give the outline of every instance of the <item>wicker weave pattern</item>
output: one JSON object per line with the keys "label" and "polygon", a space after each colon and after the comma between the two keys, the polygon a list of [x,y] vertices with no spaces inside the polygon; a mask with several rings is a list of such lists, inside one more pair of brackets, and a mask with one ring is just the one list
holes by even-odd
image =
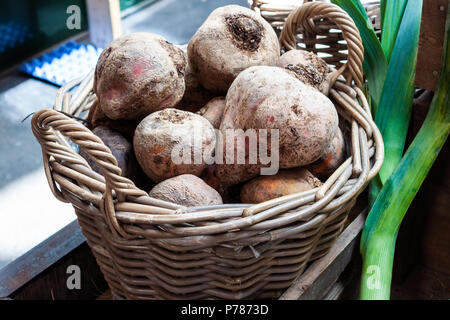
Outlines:
{"label": "wicker weave pattern", "polygon": [[297,49],[297,36],[300,32],[304,35],[304,39],[316,38],[314,35],[320,35],[321,31],[311,18],[318,17],[326,17],[328,22],[335,23],[336,27],[343,31],[342,35],[347,44],[348,50],[348,54],[346,58],[347,62],[341,66],[339,71],[333,79],[335,79],[348,68],[347,79],[347,84],[350,84],[353,79],[360,88],[363,82],[362,66],[364,58],[364,50],[359,32],[353,21],[348,19],[348,15],[342,9],[335,5],[324,3],[309,2],[303,5],[301,10],[295,10],[288,16],[281,34],[280,43],[288,50]]}
{"label": "wicker weave pattern", "polygon": [[[293,28],[298,28],[301,30],[289,30],[288,34],[295,38],[289,39],[285,39],[287,45],[285,49],[291,49],[296,47],[295,43],[301,44],[302,47],[309,51],[313,51],[320,56],[329,64],[339,68],[347,61],[347,44],[343,32],[342,34],[343,27],[338,25],[339,23],[338,16],[333,19],[327,14],[325,14],[308,21],[304,21],[297,15],[295,18],[291,16],[291,22],[287,25]],[[279,35],[281,34],[286,21],[291,13],[299,11],[295,11],[303,2],[294,0],[286,3],[275,0],[250,0],[252,9],[259,13],[264,18],[268,21]],[[380,31],[380,8],[379,1],[373,1],[364,5],[368,15],[374,25],[377,35]],[[329,1],[316,1],[326,6],[329,6]],[[313,0],[304,0],[305,5]]]}
{"label": "wicker weave pattern", "polygon": [[[346,120],[351,132],[352,154],[320,188],[287,196],[256,205],[236,204],[188,208],[151,198],[131,181],[123,177],[111,152],[93,133],[72,117],[79,117],[95,103],[96,99],[92,91],[92,74],[85,79],[78,79],[60,89],[53,109],[44,109],[34,115],[32,121],[33,132],[42,147],[45,171],[52,191],[57,198],[74,206],[81,228],[96,259],[115,297],[131,299],[197,299],[220,298],[233,299],[278,297],[304,270],[308,263],[324,255],[343,228],[349,211],[358,196],[380,169],[384,155],[382,138],[372,119],[367,101],[358,85],[361,81],[360,60],[355,58],[355,65],[344,65],[330,93],[340,114]],[[314,4],[299,9],[298,15],[329,14],[347,29],[355,30],[351,19],[331,7],[324,8]],[[69,140],[81,147],[100,166],[102,175],[94,172],[83,158],[72,149]],[[351,31],[348,36],[356,39],[355,47],[349,47],[350,56],[360,57],[360,52],[353,53],[353,48],[360,48],[355,34]]]}

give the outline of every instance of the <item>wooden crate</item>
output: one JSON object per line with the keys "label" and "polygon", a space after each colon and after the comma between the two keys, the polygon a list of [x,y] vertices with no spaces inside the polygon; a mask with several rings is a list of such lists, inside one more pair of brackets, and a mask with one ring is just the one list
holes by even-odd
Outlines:
{"label": "wooden crate", "polygon": [[420,88],[434,91],[436,87],[442,62],[442,54],[444,42],[445,28],[449,0],[424,0],[419,45],[416,74],[415,85]]}

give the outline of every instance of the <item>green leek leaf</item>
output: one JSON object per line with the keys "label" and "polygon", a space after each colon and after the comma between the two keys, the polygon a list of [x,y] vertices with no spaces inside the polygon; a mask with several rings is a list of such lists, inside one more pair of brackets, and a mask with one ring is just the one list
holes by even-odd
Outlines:
{"label": "green leek leaf", "polygon": [[381,28],[384,24],[384,18],[386,6],[386,1],[388,0],[381,0],[380,3],[380,12]]}
{"label": "green leek leaf", "polygon": [[384,3],[385,8],[382,10],[384,11],[383,16],[382,35],[381,42],[383,50],[388,62],[389,62],[391,57],[392,53],[396,40],[401,21],[402,23],[403,14],[406,8],[407,0],[385,0]]}
{"label": "green leek leaf", "polygon": [[446,140],[450,132],[450,10],[447,16],[446,40],[443,65],[438,86],[429,111],[423,125],[402,159],[383,187],[372,208],[366,221],[361,240],[361,252],[363,256],[363,269],[361,283],[361,299],[389,299],[396,237],[402,220],[407,210],[423,182]]}
{"label": "green leek leaf", "polygon": [[363,4],[358,0],[357,1],[353,1],[355,5],[359,11],[363,16],[367,16],[368,18],[367,13]]}
{"label": "green leek leaf", "polygon": [[385,160],[380,173],[381,182],[384,184],[402,157],[404,150],[405,142],[411,116],[414,88],[415,71],[416,66],[423,0],[409,0],[405,9],[404,17],[401,22],[388,70],[379,104],[378,111],[375,117],[375,121],[382,133],[385,144]]}

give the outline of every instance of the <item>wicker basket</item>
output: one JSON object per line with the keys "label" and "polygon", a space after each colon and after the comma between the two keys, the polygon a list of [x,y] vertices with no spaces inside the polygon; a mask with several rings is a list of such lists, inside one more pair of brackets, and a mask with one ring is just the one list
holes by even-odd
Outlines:
{"label": "wicker basket", "polygon": [[[348,44],[348,62],[335,72],[335,83],[329,94],[351,132],[351,155],[320,188],[287,196],[256,205],[233,204],[205,207],[186,208],[149,197],[147,192],[139,189],[129,179],[122,177],[115,158],[101,140],[73,117],[81,118],[97,99],[92,92],[93,76],[71,82],[58,91],[54,108],[41,110],[34,115],[32,121],[33,132],[42,147],[44,167],[51,190],[59,200],[72,203],[82,230],[93,253],[115,298],[140,299],[235,299],[276,298],[303,272],[308,263],[323,256],[343,229],[349,211],[359,195],[380,169],[384,156],[382,137],[372,119],[367,101],[360,88],[363,81],[362,70],[363,49],[357,28],[345,12],[332,4],[310,3],[299,8],[288,20],[281,42],[286,47],[295,46],[297,32],[303,30],[309,34],[318,31],[309,18],[324,16],[345,31],[343,35]],[[73,142],[94,160],[101,169],[102,175],[95,173],[83,158],[71,147]]]}
{"label": "wicker basket", "polygon": [[[336,27],[336,24],[327,17],[322,16],[314,19],[315,29],[310,32],[306,31],[298,34],[297,42],[300,44],[300,47],[316,53],[328,63],[338,68],[344,63],[347,55],[346,46],[343,35],[340,29]],[[278,35],[282,34],[282,29],[289,14],[304,3],[313,2],[312,0],[285,0],[281,1],[277,0],[249,0],[252,9],[259,13],[265,19],[270,23]],[[366,11],[374,26],[376,33],[380,34],[380,5],[379,1],[373,1],[364,4]],[[325,0],[316,0],[316,2],[328,3],[331,1]]]}

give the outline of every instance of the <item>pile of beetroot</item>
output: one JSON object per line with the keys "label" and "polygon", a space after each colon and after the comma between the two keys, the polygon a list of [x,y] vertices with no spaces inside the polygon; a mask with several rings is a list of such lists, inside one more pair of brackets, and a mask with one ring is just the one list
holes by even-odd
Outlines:
{"label": "pile of beetroot", "polygon": [[[280,46],[275,32],[266,21],[250,9],[233,5],[219,8],[212,12],[190,41],[186,52],[157,35],[148,33],[128,34],[113,41],[102,53],[95,71],[94,91],[99,99],[90,110],[88,118],[89,126],[107,145],[117,159],[123,175],[131,179],[140,187],[150,191],[149,196],[187,206],[212,205],[227,202],[258,203],[289,194],[316,188],[341,164],[346,155],[346,145],[336,109],[328,97],[331,70],[325,62],[313,53],[300,50],[291,50],[280,56]],[[265,148],[265,157],[261,157],[261,146]],[[96,165],[90,161],[92,168],[98,172]],[[254,146],[259,148],[255,155]]]}

